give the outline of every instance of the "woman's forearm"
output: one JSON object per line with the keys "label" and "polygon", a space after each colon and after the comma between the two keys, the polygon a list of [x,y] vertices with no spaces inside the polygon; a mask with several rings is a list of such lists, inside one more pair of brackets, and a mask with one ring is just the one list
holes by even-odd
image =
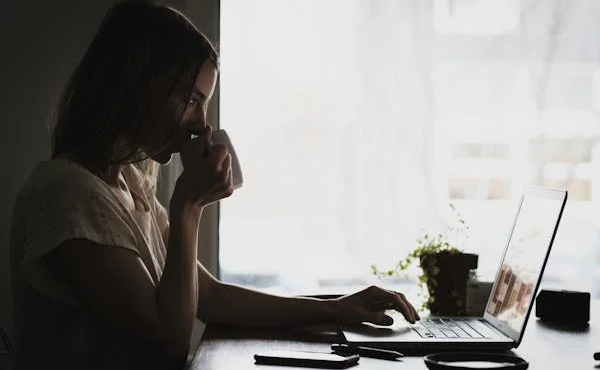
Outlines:
{"label": "woman's forearm", "polygon": [[161,326],[166,332],[164,337],[169,338],[169,344],[173,346],[174,356],[180,356],[187,352],[194,318],[197,310],[198,294],[198,285],[196,264],[197,254],[197,234],[199,222],[202,213],[202,209],[194,206],[172,202],[172,206],[170,214],[170,229],[168,241],[168,251],[162,276],[157,288],[157,303],[159,318],[161,322]]}
{"label": "woman's forearm", "polygon": [[[248,327],[266,327],[279,328],[329,323],[334,322],[337,315],[338,306],[336,301],[312,298],[286,297],[264,293],[231,284],[217,283],[215,287],[211,289],[211,297],[200,296],[199,309],[199,318],[206,323],[212,323]],[[202,300],[210,301],[210,304],[203,304]]]}

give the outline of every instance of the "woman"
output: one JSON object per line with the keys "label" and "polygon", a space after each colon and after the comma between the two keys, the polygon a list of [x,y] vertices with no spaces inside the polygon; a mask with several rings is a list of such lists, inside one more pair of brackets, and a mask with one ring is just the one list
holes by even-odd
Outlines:
{"label": "woman", "polygon": [[[196,317],[206,322],[245,326],[284,327],[331,322],[354,323],[367,321],[388,326],[393,321],[383,312],[391,307],[401,312],[410,323],[419,318],[414,308],[401,294],[374,287],[340,298],[328,300],[275,296],[217,281],[197,260],[197,229],[205,206],[232,195],[231,158],[224,145],[210,146],[211,128],[206,121],[206,110],[214,91],[218,70],[218,55],[207,39],[179,11],[144,1],[126,1],[115,4],[105,16],[98,31],[64,89],[53,116],[52,159],[38,163],[22,187],[14,207],[11,235],[11,258],[15,312],[16,368],[74,369],[181,368],[185,364],[193,321]],[[155,190],[157,165],[169,162],[172,154],[179,152],[185,169],[178,179],[170,202],[169,213],[156,201]]]}

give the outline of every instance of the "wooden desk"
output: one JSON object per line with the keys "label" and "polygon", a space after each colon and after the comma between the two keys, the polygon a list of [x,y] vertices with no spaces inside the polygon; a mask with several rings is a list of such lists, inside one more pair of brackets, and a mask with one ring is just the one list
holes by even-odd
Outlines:
{"label": "wooden desk", "polygon": [[[334,327],[315,327],[283,331],[271,330],[239,329],[208,326],[189,368],[208,370],[227,370],[246,369],[267,370],[292,369],[292,367],[271,366],[254,364],[253,354],[262,350],[280,348],[321,351],[329,351],[329,344],[340,341]],[[535,311],[531,314],[522,343],[514,352],[530,363],[529,369],[538,370],[564,369],[569,370],[600,369],[600,362],[593,361],[592,354],[600,349],[600,301],[592,300],[590,325],[586,329],[578,330],[570,330],[548,325],[535,318]],[[359,362],[353,369],[427,369],[421,357],[415,356],[408,356],[397,362],[362,357]]]}

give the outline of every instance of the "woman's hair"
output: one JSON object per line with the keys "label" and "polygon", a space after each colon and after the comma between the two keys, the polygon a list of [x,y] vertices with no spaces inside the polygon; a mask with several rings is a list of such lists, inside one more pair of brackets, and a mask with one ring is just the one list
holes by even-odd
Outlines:
{"label": "woman's hair", "polygon": [[[95,169],[101,170],[112,164],[137,163],[155,186],[158,167],[149,157],[164,148],[171,134],[175,133],[196,77],[204,64],[209,60],[218,67],[218,55],[208,39],[182,14],[170,7],[143,0],[120,1],[112,6],[103,19],[95,36],[58,98],[50,124],[52,133],[51,142],[52,157],[68,152],[75,152],[84,163]],[[156,132],[166,136],[163,142],[157,143]]]}

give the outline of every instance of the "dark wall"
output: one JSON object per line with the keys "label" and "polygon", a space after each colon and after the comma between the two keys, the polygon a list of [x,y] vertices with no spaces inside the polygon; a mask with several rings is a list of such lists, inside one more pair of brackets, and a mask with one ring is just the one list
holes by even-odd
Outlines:
{"label": "dark wall", "polygon": [[[15,196],[24,179],[37,161],[48,158],[49,154],[48,136],[46,121],[54,97],[60,89],[82,55],[104,13],[114,1],[110,0],[1,0],[0,5],[0,141],[1,166],[0,217],[0,325],[11,334],[12,328],[10,307],[12,303],[9,282],[8,239],[11,210]],[[183,10],[185,0],[164,1]]]}

